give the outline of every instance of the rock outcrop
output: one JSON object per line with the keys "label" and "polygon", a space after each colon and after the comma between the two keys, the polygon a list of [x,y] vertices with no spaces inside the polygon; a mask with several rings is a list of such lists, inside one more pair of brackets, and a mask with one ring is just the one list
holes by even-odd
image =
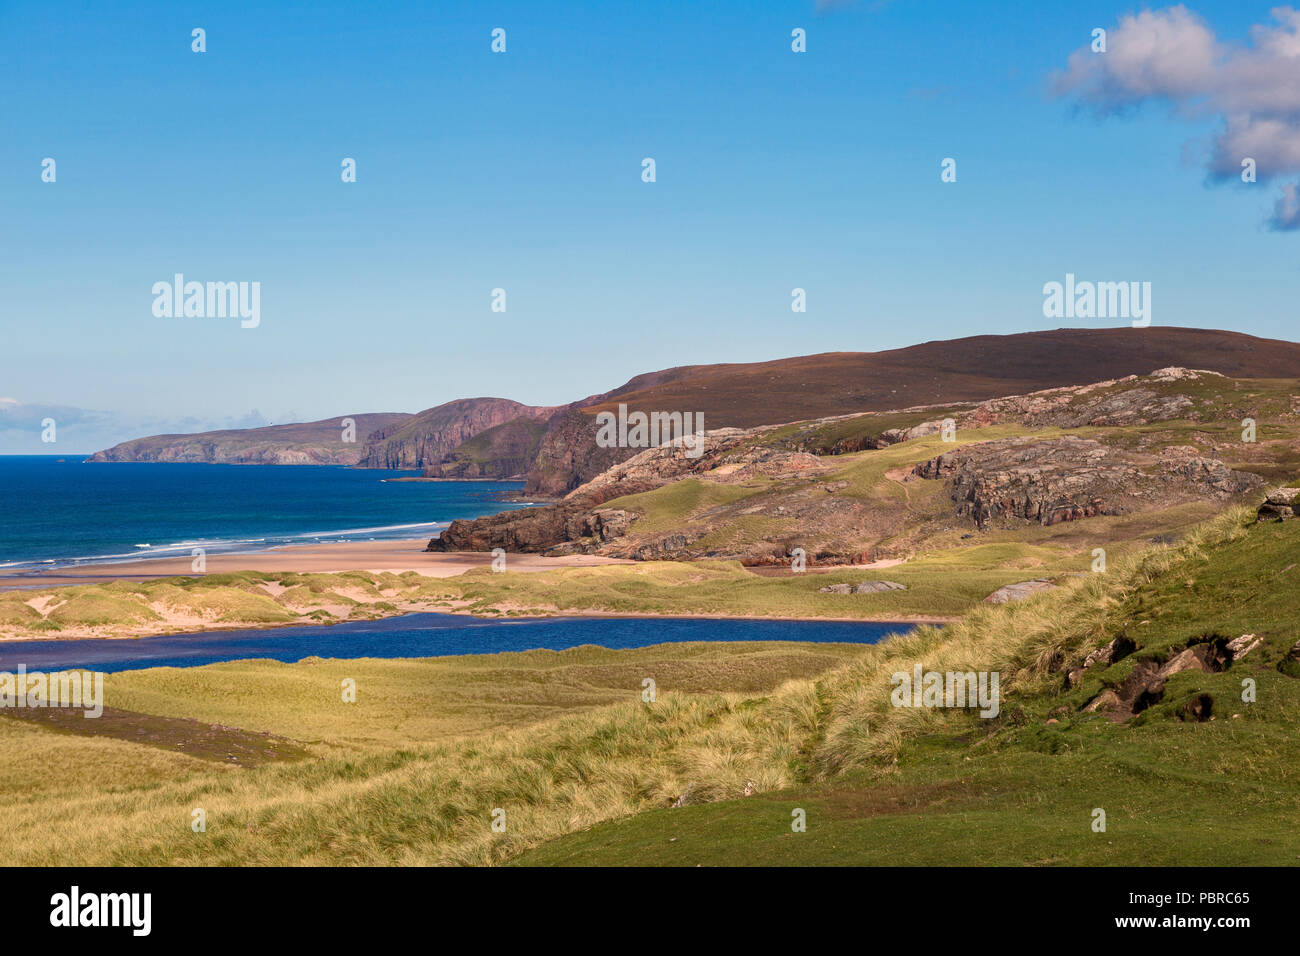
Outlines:
{"label": "rock outcrop", "polygon": [[1024,600],[1044,591],[1053,589],[1057,587],[1048,580],[1037,579],[1008,585],[999,588],[985,598],[983,602],[993,604],[1004,604]]}
{"label": "rock outcrop", "polygon": [[620,551],[603,547],[626,534],[635,515],[618,510],[599,509],[603,503],[627,495],[643,493],[680,479],[709,472],[711,482],[723,483],[817,474],[826,467],[813,455],[746,445],[753,430],[721,429],[642,450],[630,449],[634,456],[612,467],[568,493],[561,501],[543,507],[513,511],[481,519],[456,521],[429,545],[429,550],[490,550],[498,546],[510,551],[573,553],[602,549],[602,553],[648,561],[695,556],[684,552],[704,531],[700,530],[689,536],[680,532],[668,532],[656,539],[637,542]]}
{"label": "rock outcrop", "polygon": [[582,496],[600,492],[605,500],[622,492],[620,486],[656,487],[693,475],[709,473],[711,480],[722,483],[736,483],[760,478],[785,478],[825,471],[826,466],[814,455],[761,446],[747,445],[745,441],[762,430],[725,428],[708,431],[701,436],[690,436],[643,450],[633,449],[633,456],[613,466],[572,491],[570,496]]}
{"label": "rock outcrop", "polygon": [[[1185,649],[1171,653],[1166,659],[1146,658],[1137,661],[1121,683],[1103,690],[1082,708],[1085,713],[1101,712],[1115,720],[1124,720],[1163,700],[1167,680],[1180,672],[1191,670],[1209,673],[1221,672],[1231,666],[1235,658],[1229,639],[1216,635],[1203,635],[1190,640]],[[1180,715],[1185,719],[1204,721],[1212,716],[1213,700],[1207,695],[1197,695],[1186,703]]]}
{"label": "rock outcrop", "polygon": [[[602,503],[615,495],[604,497],[599,491],[538,507],[515,510],[477,519],[458,519],[440,534],[429,541],[426,550],[432,552],[463,551],[488,551],[501,547],[508,552],[541,553],[570,553],[590,551],[626,533],[637,516],[623,510],[600,508]],[[618,493],[636,493],[651,487],[629,486]]]}
{"label": "rock outcrop", "polygon": [[1263,481],[1257,475],[1234,471],[1218,460],[1201,457],[1178,459],[1136,454],[1088,439],[1067,437],[1048,439],[1026,438],[998,440],[967,445],[916,466],[912,472],[920,478],[946,480],[959,515],[969,517],[982,529],[995,521],[1018,519],[1049,525],[1099,515],[1115,515],[1198,500],[1224,500],[1258,487]]}
{"label": "rock outcrop", "polygon": [[616,509],[589,509],[584,503],[554,505],[510,512],[472,521],[458,520],[428,544],[426,551],[489,551],[499,547],[509,552],[547,552],[563,544],[589,538],[595,543],[602,543],[626,533],[635,515]]}
{"label": "rock outcrop", "polygon": [[1209,376],[1224,378],[1218,373],[1169,366],[1141,376],[1136,375],[1082,385],[1059,387],[987,401],[957,417],[958,428],[980,427],[1009,422],[1035,427],[1053,426],[1066,428],[1144,425],[1186,417],[1194,402],[1189,395],[1162,390],[1159,386],[1185,382],[1194,382]]}
{"label": "rock outcrop", "polygon": [[1136,643],[1125,635],[1121,634],[1103,646],[1089,653],[1085,658],[1081,667],[1077,667],[1067,670],[1064,683],[1067,689],[1077,686],[1087,670],[1096,667],[1104,668],[1124,658],[1136,650]]}
{"label": "rock outcrop", "polygon": [[887,581],[865,581],[857,584],[844,583],[831,585],[817,589],[821,593],[829,593],[846,595],[853,594],[863,594],[878,593],[890,591],[907,590],[907,586],[897,582]]}
{"label": "rock outcrop", "polygon": [[1275,490],[1268,495],[1265,501],[1259,508],[1257,514],[1257,520],[1288,520],[1300,514],[1300,487],[1289,487]]}

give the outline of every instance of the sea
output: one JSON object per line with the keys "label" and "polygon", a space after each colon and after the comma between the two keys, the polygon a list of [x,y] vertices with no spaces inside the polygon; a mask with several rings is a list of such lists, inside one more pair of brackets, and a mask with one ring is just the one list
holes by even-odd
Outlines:
{"label": "sea", "polygon": [[420,472],[365,469],[337,466],[242,465],[165,463],[89,463],[84,456],[0,456],[0,569],[48,569],[140,559],[190,555],[194,547],[210,553],[258,551],[272,546],[431,537],[455,519],[477,517],[527,505],[501,497],[522,492],[523,482],[395,482],[387,479],[418,476]]}

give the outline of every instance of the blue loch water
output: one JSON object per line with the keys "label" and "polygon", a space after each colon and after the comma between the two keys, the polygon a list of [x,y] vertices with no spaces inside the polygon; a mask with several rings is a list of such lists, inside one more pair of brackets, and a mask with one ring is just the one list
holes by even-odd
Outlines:
{"label": "blue loch water", "polygon": [[784,641],[874,643],[891,634],[906,634],[914,625],[868,622],[753,620],[686,618],[580,618],[564,617],[494,620],[435,613],[416,613],[382,620],[244,630],[229,630],[122,640],[0,642],[0,672],[13,672],[21,663],[29,672],[79,668],[108,672],[163,666],[187,667],[240,659],[269,659],[291,663],[310,656],[330,658],[413,658],[540,649],[560,650],[590,643],[614,649],[693,641]]}

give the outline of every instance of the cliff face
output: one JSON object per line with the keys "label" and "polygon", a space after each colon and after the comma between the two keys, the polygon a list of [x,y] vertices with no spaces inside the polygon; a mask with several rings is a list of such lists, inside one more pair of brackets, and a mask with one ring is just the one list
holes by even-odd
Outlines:
{"label": "cliff face", "polygon": [[594,417],[575,408],[569,408],[558,413],[549,420],[528,473],[525,494],[532,495],[561,496],[642,450],[637,448],[601,448],[596,445],[597,428]]}
{"label": "cliff face", "polygon": [[[356,465],[366,453],[368,437],[374,432],[397,427],[412,417],[409,413],[379,413],[344,416],[307,423],[297,423],[250,429],[234,429],[201,433],[160,435],[129,441],[95,453],[89,460],[93,462],[173,462],[192,463]],[[346,418],[352,418],[355,441],[344,442]]]}
{"label": "cliff face", "polygon": [[516,419],[541,419],[553,412],[553,408],[527,406],[513,401],[497,398],[475,398],[457,400],[420,412],[396,428],[387,430],[374,436],[359,463],[364,467],[399,469],[411,469],[437,466],[453,449],[489,429]]}
{"label": "cliff face", "polygon": [[516,418],[481,432],[445,455],[439,463],[424,467],[425,477],[456,479],[514,478],[524,474],[535,459],[537,450],[545,430],[545,422],[532,418]]}

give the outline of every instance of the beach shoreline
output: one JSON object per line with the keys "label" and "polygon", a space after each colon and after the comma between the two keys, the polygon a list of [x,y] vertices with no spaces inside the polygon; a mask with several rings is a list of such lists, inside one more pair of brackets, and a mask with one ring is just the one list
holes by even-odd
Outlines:
{"label": "beach shoreline", "polygon": [[[494,556],[488,552],[427,552],[428,538],[373,541],[352,541],[302,545],[281,545],[255,551],[213,553],[206,556],[205,575],[246,571],[309,573],[357,571],[403,573],[410,571],[428,577],[451,577],[476,567],[490,566]],[[26,568],[0,571],[0,591],[122,581],[137,582],[167,577],[199,575],[192,567],[193,559],[186,554],[171,557],[128,559],[52,569]],[[535,572],[557,568],[636,563],[628,560],[582,555],[549,558],[538,555],[518,553],[508,555],[510,571]]]}

